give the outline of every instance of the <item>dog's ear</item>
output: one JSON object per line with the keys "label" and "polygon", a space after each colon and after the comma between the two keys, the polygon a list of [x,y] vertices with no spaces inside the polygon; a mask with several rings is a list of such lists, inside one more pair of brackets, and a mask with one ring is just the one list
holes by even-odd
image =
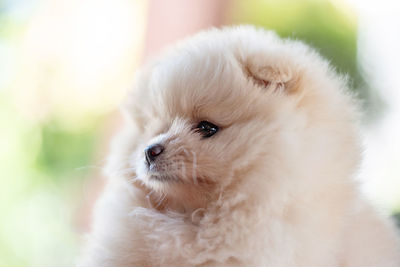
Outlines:
{"label": "dog's ear", "polygon": [[248,79],[258,86],[265,88],[266,90],[283,91],[287,93],[292,93],[297,91],[299,87],[300,77],[294,68],[290,63],[290,61],[278,60],[273,57],[266,57],[262,55],[260,56],[253,56],[248,58],[243,64],[244,72]]}

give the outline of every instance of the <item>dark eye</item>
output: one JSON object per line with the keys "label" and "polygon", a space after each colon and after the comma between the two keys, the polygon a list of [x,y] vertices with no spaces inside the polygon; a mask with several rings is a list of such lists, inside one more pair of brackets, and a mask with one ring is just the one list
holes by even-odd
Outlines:
{"label": "dark eye", "polygon": [[197,125],[196,130],[197,131],[205,138],[211,137],[213,135],[218,132],[218,126],[215,125],[207,121],[202,121]]}

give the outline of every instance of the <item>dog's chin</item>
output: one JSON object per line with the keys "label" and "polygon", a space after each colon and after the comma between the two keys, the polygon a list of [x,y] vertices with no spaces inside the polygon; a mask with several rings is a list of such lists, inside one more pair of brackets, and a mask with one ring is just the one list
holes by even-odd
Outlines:
{"label": "dog's chin", "polygon": [[153,181],[163,183],[168,183],[179,182],[180,180],[179,178],[173,175],[167,173],[163,173],[157,172],[155,173],[151,172],[147,174],[147,178],[149,181]]}
{"label": "dog's chin", "polygon": [[158,166],[161,168],[157,168],[157,165],[148,164],[144,161],[137,169],[137,174],[138,188],[142,189],[147,195],[152,207],[158,210],[163,210],[167,209],[179,212],[185,212],[192,211],[199,208],[204,208],[210,200],[215,184],[204,177],[197,177],[194,179],[190,176],[185,176],[185,173],[168,170],[165,166]]}
{"label": "dog's chin", "polygon": [[137,169],[137,177],[141,184],[147,188],[151,190],[155,190],[156,191],[165,193],[170,187],[174,186],[174,184],[180,183],[181,179],[176,175],[174,175],[160,166],[156,164],[149,164],[146,162],[142,162]]}

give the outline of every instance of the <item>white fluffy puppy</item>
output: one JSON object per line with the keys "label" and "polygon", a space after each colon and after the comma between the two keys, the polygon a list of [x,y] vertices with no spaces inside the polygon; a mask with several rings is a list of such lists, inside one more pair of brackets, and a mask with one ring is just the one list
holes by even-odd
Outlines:
{"label": "white fluffy puppy", "polygon": [[125,108],[128,120],[126,128],[116,140],[108,167],[109,182],[96,208],[93,229],[79,266],[91,267],[170,266],[257,266],[280,267],[400,267],[400,257],[398,236],[392,223],[380,215],[360,196],[357,184],[353,179],[360,160],[360,147],[357,129],[357,113],[353,99],[348,95],[345,81],[312,49],[300,42],[280,39],[274,33],[247,26],[205,31],[182,42],[161,58],[145,67],[138,75],[135,87]]}

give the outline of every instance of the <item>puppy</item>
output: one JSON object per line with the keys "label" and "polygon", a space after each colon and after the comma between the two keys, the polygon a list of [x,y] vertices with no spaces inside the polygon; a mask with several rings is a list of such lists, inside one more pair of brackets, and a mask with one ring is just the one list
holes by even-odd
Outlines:
{"label": "puppy", "polygon": [[360,161],[360,145],[357,127],[357,112],[355,102],[347,91],[346,80],[335,73],[326,61],[313,50],[299,41],[282,40],[273,33],[248,26],[208,30],[180,43],[159,59],[149,64],[138,74],[134,90],[129,96],[124,111],[128,121],[125,130],[116,138],[108,166],[109,182],[96,207],[93,227],[79,267],[181,266],[258,266],[281,267],[400,267],[399,239],[392,222],[377,213],[360,195],[357,183],[353,179]]}

